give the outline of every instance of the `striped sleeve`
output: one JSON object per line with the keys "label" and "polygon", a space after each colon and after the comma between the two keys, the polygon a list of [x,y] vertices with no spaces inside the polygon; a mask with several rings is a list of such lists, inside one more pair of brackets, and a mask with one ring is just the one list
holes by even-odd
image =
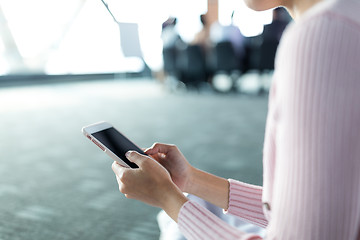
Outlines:
{"label": "striped sleeve", "polygon": [[265,228],[268,222],[263,212],[262,195],[262,187],[244,183],[235,180],[229,179],[230,186],[229,199],[229,208],[225,212],[236,216],[249,222],[261,227]]}
{"label": "striped sleeve", "polygon": [[187,201],[182,207],[179,214],[178,219],[178,225],[180,230],[183,234],[188,240],[220,240],[218,239],[227,240],[246,240],[252,240],[261,239],[261,237],[257,235],[253,234],[249,234],[242,232],[226,223],[209,211],[197,203],[192,201]]}

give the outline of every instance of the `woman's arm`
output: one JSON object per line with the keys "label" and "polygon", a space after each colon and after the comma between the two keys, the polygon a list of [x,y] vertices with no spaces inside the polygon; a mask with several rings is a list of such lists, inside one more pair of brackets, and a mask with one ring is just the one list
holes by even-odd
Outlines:
{"label": "woman's arm", "polygon": [[[175,171],[169,173],[164,167],[151,159],[136,152],[129,152],[127,155],[130,161],[134,162],[141,167],[135,170],[124,168],[114,162],[112,167],[117,176],[117,180],[119,184],[119,190],[129,198],[134,198],[147,203],[147,204],[159,207],[165,210],[171,218],[177,221],[177,217],[179,209],[187,200],[182,191],[196,195],[224,209],[228,209],[229,182],[225,179],[199,170],[190,166],[186,174],[182,174],[184,178],[183,180],[187,179],[186,184],[175,178],[175,182],[170,178],[176,176]],[[174,145],[168,145],[170,149],[166,153],[171,156],[170,151],[176,151],[180,157],[180,152]],[[182,190],[173,183],[177,182],[183,188]],[[186,160],[182,158],[181,164],[188,164]],[[143,195],[154,196],[150,198],[142,196]],[[179,165],[179,169],[186,169],[183,167]],[[138,191],[132,191],[137,187]],[[165,144],[161,146],[165,149]]]}
{"label": "woman's arm", "polygon": [[192,169],[188,186],[185,192],[195,195],[219,207],[224,209],[228,209],[229,203],[229,184],[228,180],[214,175],[200,170],[195,168]]}
{"label": "woman's arm", "polygon": [[150,157],[134,152],[130,152],[127,156],[129,160],[137,164],[140,167],[137,169],[125,168],[114,162],[112,167],[117,179],[119,186],[119,190],[128,198],[136,199],[144,202],[150,205],[162,208],[172,218],[178,223],[180,228],[187,239],[202,239],[213,240],[221,239],[225,240],[238,239],[261,239],[256,235],[244,233],[222,221],[209,211],[196,203],[191,202],[185,197],[180,189],[174,184],[168,171],[161,165]]}
{"label": "woman's arm", "polygon": [[240,217],[245,220],[259,226],[264,227],[268,224],[262,209],[262,187],[244,183],[238,181],[225,179],[206,172],[202,171],[191,166],[178,148],[174,145],[155,143],[152,147],[146,150],[146,153],[150,155],[169,171],[172,181],[183,191],[195,195],[221,208],[226,209],[227,213]]}

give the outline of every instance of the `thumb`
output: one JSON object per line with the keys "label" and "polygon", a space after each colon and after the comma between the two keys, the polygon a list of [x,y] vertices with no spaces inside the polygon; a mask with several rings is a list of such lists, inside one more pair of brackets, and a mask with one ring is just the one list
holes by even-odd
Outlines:
{"label": "thumb", "polygon": [[146,156],[145,156],[135,151],[127,151],[125,155],[128,160],[138,165],[139,167],[143,161],[148,157]]}

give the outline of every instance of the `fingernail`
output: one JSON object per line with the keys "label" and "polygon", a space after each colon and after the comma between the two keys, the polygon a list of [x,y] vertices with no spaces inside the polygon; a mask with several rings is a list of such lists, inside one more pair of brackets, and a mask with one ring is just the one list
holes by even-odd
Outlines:
{"label": "fingernail", "polygon": [[130,158],[129,157],[131,153],[131,151],[129,151],[125,153],[126,158]]}

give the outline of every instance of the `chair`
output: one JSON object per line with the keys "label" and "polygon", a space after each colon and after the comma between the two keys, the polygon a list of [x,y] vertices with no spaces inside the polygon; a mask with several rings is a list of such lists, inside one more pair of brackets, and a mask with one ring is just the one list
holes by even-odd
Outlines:
{"label": "chair", "polygon": [[219,92],[228,92],[234,89],[234,83],[240,75],[242,68],[242,62],[236,54],[233,46],[230,41],[223,41],[216,44],[212,52],[210,60],[210,65],[213,73],[212,80],[212,85],[215,90]]}
{"label": "chair", "polygon": [[275,39],[264,39],[260,47],[260,52],[259,67],[259,71],[262,72],[266,71],[267,70],[269,71],[274,70],[274,62],[277,49],[278,45],[278,41]]}
{"label": "chair", "polygon": [[178,71],[176,61],[177,63],[177,49],[174,47],[170,47],[172,48],[165,48],[164,47],[163,52],[164,70],[166,74],[176,77],[178,76]]}
{"label": "chair", "polygon": [[190,45],[183,49],[179,54],[177,61],[177,65],[179,70],[180,80],[186,85],[191,85],[197,88],[201,82],[205,82],[207,79],[207,70],[205,60],[205,56],[202,47],[199,45]]}
{"label": "chair", "polygon": [[239,60],[235,53],[234,47],[230,41],[224,41],[216,44],[214,51],[215,51],[214,55],[214,72],[225,72],[229,74],[233,71],[235,70],[239,70],[240,61]]}

